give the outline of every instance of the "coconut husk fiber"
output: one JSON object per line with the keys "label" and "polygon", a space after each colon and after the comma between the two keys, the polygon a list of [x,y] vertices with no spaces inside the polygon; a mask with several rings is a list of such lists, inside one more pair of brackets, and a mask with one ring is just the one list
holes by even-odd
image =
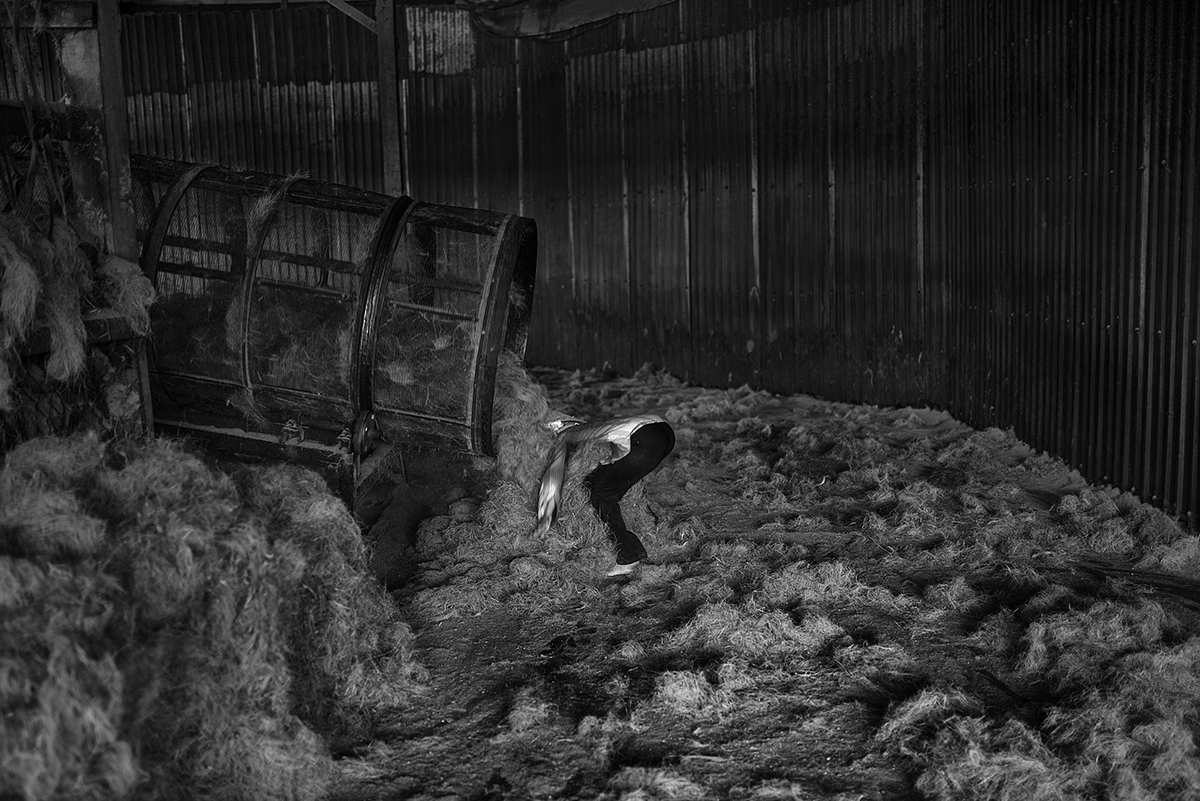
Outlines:
{"label": "coconut husk fiber", "polygon": [[[610,532],[591,506],[584,480],[595,467],[613,458],[613,446],[603,442],[586,443],[572,449],[562,491],[562,510],[556,523],[543,533],[535,532],[537,490],[553,437],[547,423],[567,416],[550,407],[545,388],[531,377],[517,357],[505,352],[498,363],[494,405],[493,429],[496,458],[489,466],[487,495],[474,517],[457,525],[451,516],[437,515],[420,523],[415,551],[421,565],[409,581],[414,596],[409,610],[415,624],[473,615],[502,605],[511,610],[602,598],[606,572],[615,558]],[[648,516],[642,485],[635,485],[622,500],[622,510],[630,526],[650,545],[656,536],[657,523]]]}
{"label": "coconut husk fiber", "polygon": [[16,216],[5,214],[0,216],[0,331],[0,354],[25,337],[33,323],[41,290],[41,276],[45,264],[54,259],[49,244],[25,222]]}
{"label": "coconut husk fiber", "polygon": [[144,337],[150,333],[150,308],[156,298],[154,286],[137,264],[110,253],[104,257],[98,269],[98,285],[101,296],[107,305],[128,320],[136,333]]}
{"label": "coconut husk fiber", "polygon": [[[0,360],[8,361],[15,347],[39,324],[50,332],[50,355],[46,367],[49,377],[59,381],[70,381],[82,372],[86,359],[86,332],[81,316],[81,298],[93,288],[90,267],[80,248],[79,236],[64,218],[55,218],[49,239],[22,219],[10,214],[0,215]],[[11,409],[10,387],[12,382],[11,369],[0,370],[0,409]]]}
{"label": "coconut husk fiber", "polygon": [[33,325],[42,291],[41,275],[53,261],[53,252],[48,241],[23,220],[11,214],[0,214],[0,411],[11,411],[13,404],[11,389],[14,382],[13,371],[9,361],[15,361],[15,348],[27,336]]}
{"label": "coconut husk fiber", "polygon": [[[590,442],[573,451],[562,492],[562,513],[548,532],[536,533],[536,476],[529,485],[496,475],[474,519],[457,524],[450,515],[437,515],[422,522],[417,533],[416,554],[421,564],[406,584],[412,595],[408,611],[414,624],[419,626],[454,618],[470,617],[502,607],[513,612],[543,610],[548,606],[604,602],[605,572],[616,559],[610,533],[593,509],[583,480],[598,464],[611,457],[611,445]],[[642,485],[635,485],[622,500],[622,509],[628,522],[651,548],[657,534],[655,522],[649,519]],[[530,444],[538,470],[543,466],[547,448],[536,449]],[[530,434],[531,443],[539,437]]]}
{"label": "coconut husk fiber", "polygon": [[10,412],[14,408],[14,404],[12,396],[13,372],[9,364],[7,355],[0,353],[0,412]]}
{"label": "coconut husk fiber", "polygon": [[332,772],[331,746],[368,735],[379,714],[407,703],[424,678],[411,653],[411,631],[366,569],[366,555],[354,520],[313,473],[294,467],[254,468],[226,476],[170,441],[102,444],[93,434],[31,441],[10,452],[0,476],[0,706],[0,798],[230,798],[313,799],[322,797]]}
{"label": "coconut husk fiber", "polygon": [[531,490],[540,478],[553,435],[546,423],[565,416],[550,409],[546,389],[535,381],[517,356],[508,351],[502,351],[498,360],[493,403],[493,442],[496,455],[495,473],[501,480],[510,481]]}
{"label": "coconut husk fiber", "polygon": [[86,332],[81,315],[81,298],[91,291],[93,285],[89,266],[80,249],[80,238],[63,218],[55,218],[51,234],[51,242],[55,255],[52,271],[46,275],[43,296],[44,311],[41,316],[50,333],[50,356],[46,363],[47,374],[56,381],[70,381],[82,372],[86,356]]}

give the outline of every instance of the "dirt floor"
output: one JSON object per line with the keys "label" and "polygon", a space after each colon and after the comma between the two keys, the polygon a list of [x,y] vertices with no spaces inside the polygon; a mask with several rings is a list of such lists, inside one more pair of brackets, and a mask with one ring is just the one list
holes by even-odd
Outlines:
{"label": "dirt floor", "polygon": [[612,551],[578,487],[547,539],[532,538],[534,514],[531,488],[502,483],[421,524],[412,574],[395,596],[417,636],[418,657],[432,676],[429,689],[369,741],[341,745],[335,799],[449,799],[591,798],[626,799],[1182,798],[1200,795],[1200,763],[1194,741],[1200,722],[1200,595],[1191,579],[1200,563],[1197,537],[1129,495],[1097,487],[1001,430],[974,430],[937,411],[856,406],[742,390],[704,390],[649,372],[627,380],[539,370],[554,409],[591,419],[655,411],[673,424],[678,438],[675,452],[625,499],[626,517],[652,555],[630,578],[606,579]]}

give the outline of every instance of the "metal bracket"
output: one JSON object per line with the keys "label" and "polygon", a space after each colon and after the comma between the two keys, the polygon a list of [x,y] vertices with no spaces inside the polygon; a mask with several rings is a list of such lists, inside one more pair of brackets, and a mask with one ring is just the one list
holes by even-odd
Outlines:
{"label": "metal bracket", "polygon": [[299,416],[290,418],[283,424],[279,438],[280,445],[294,441],[298,444],[304,442],[305,438],[305,432],[300,420],[302,419]]}
{"label": "metal bracket", "polygon": [[359,415],[354,424],[350,445],[351,451],[357,458],[367,455],[374,447],[379,438],[379,427],[374,413],[370,411],[364,411]]}

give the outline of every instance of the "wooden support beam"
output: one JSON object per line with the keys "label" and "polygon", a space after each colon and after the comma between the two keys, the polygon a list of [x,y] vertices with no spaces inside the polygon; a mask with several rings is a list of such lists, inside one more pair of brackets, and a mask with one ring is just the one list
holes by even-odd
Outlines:
{"label": "wooden support beam", "polygon": [[[257,0],[123,0],[120,4],[121,14],[164,12],[172,12],[188,10],[210,10],[214,11],[244,9],[277,9],[284,7],[329,3],[329,0]],[[365,19],[374,22],[362,9],[371,5],[358,0],[345,3]]]}
{"label": "wooden support beam", "polygon": [[133,204],[133,188],[130,161],[130,142],[127,105],[125,99],[121,34],[121,23],[118,0],[97,0],[97,30],[101,97],[104,137],[104,165],[107,176],[106,206],[110,217],[111,229],[110,252],[134,262],[138,261],[140,251],[136,237],[136,214]]}
{"label": "wooden support beam", "polygon": [[610,20],[618,16],[640,12],[664,5],[675,0],[555,0],[551,2],[531,0],[527,2],[517,2],[492,5],[478,5],[471,8],[472,21],[491,33],[508,37],[556,37]]}
{"label": "wooden support beam", "polygon": [[138,257],[129,155],[129,133],[123,81],[118,0],[96,0],[96,28],[66,30],[61,37],[60,54],[64,88],[71,105],[81,110],[84,119],[92,121],[83,133],[75,131],[69,146],[77,221],[83,225],[79,233],[99,249],[136,262]]}
{"label": "wooden support beam", "polygon": [[[120,28],[121,22],[118,0],[95,0],[93,27],[64,28],[58,45],[64,92],[71,108],[67,114],[56,114],[52,108],[47,114],[66,121],[66,149],[70,156],[73,196],[70,213],[80,237],[100,250],[137,263],[140,253],[136,232],[127,108],[124,89]],[[142,388],[143,416],[147,431],[153,431],[153,407],[151,395],[143,390],[149,385],[144,340],[139,344],[138,365]],[[102,321],[101,329],[89,332],[95,340],[123,336],[116,324]]]}
{"label": "wooden support beam", "polygon": [[395,196],[403,195],[405,186],[403,168],[402,116],[405,110],[400,101],[399,60],[395,13],[396,0],[376,0],[377,43],[378,51],[378,81],[380,104],[380,125],[382,144],[384,179],[384,193]]}

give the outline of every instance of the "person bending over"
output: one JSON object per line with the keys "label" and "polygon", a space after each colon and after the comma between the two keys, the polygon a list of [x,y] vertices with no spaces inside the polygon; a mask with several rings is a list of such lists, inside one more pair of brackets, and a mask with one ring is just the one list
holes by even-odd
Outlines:
{"label": "person bending over", "polygon": [[676,435],[670,425],[657,415],[642,415],[604,422],[588,423],[570,418],[550,424],[556,435],[550,450],[538,493],[538,520],[535,532],[543,535],[557,518],[568,459],[573,448],[591,442],[609,442],[616,448],[613,458],[595,468],[584,480],[591,504],[608,529],[617,553],[617,565],[608,572],[609,577],[628,574],[648,555],[638,536],[629,530],[621,514],[619,502],[631,487],[648,474],[673,450]]}

